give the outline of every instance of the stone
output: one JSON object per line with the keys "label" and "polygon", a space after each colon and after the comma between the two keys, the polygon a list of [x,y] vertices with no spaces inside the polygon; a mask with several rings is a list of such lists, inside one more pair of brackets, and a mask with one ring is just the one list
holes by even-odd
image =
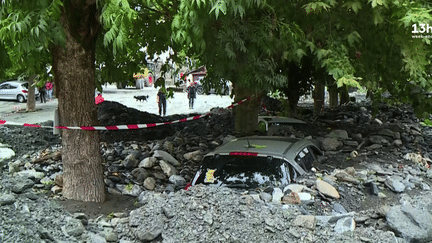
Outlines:
{"label": "stone", "polygon": [[153,157],[148,157],[144,159],[139,163],[138,167],[146,168],[150,168],[154,167],[157,161],[157,159]]}
{"label": "stone", "polygon": [[122,162],[121,165],[128,169],[130,169],[136,167],[138,164],[138,162],[133,154],[129,154]]}
{"label": "stone", "polygon": [[342,181],[351,183],[356,184],[360,184],[360,181],[356,178],[349,174],[345,171],[340,171],[334,175],[339,181]]}
{"label": "stone", "polygon": [[122,184],[116,184],[116,188],[124,195],[130,195],[135,197],[139,196],[142,191],[142,190],[139,185],[134,184],[130,184],[126,185]]}
{"label": "stone", "polygon": [[293,220],[292,225],[305,228],[312,230],[314,230],[316,226],[316,221],[315,216],[311,215],[299,215]]}
{"label": "stone", "polygon": [[87,235],[87,241],[93,243],[105,243],[107,242],[105,238],[92,232],[88,232]]}
{"label": "stone", "polygon": [[284,194],[281,189],[276,187],[277,188],[274,188],[272,195],[272,201],[273,203],[277,203],[277,204],[281,203],[281,199],[284,195]]}
{"label": "stone", "polygon": [[161,160],[160,159],[159,164],[163,172],[169,177],[173,175],[177,175],[178,173],[178,172],[172,165],[168,163],[163,160]]}
{"label": "stone", "polygon": [[415,208],[408,204],[404,204],[400,206],[395,206],[390,209],[386,215],[386,219],[389,226],[400,236],[409,242],[428,242],[432,241],[432,216],[426,209]]}
{"label": "stone", "polygon": [[54,194],[57,194],[61,192],[62,190],[62,188],[56,185],[54,186],[49,190]]}
{"label": "stone", "polygon": [[299,193],[303,191],[306,187],[305,185],[297,184],[290,184],[284,188],[284,192],[287,192],[285,191],[290,190],[292,192],[294,192]]}
{"label": "stone", "polygon": [[327,137],[322,140],[322,149],[326,151],[333,151],[335,150],[343,144],[337,139],[335,138],[331,138]]}
{"label": "stone", "polygon": [[263,200],[265,202],[270,202],[272,199],[272,195],[268,193],[264,192],[263,192],[259,194],[261,200]]}
{"label": "stone", "polygon": [[404,191],[406,187],[405,186],[401,181],[394,177],[388,177],[384,182],[387,187],[391,190],[395,192],[399,192],[399,193]]}
{"label": "stone", "polygon": [[397,140],[394,140],[392,144],[397,147],[399,147],[399,148],[403,146],[403,142],[399,139],[395,139]]}
{"label": "stone", "polygon": [[104,227],[103,232],[99,232],[101,233],[99,234],[105,238],[107,242],[118,242],[118,237],[116,233],[114,232],[112,228]]}
{"label": "stone", "polygon": [[61,227],[62,231],[67,235],[70,235],[76,237],[82,235],[86,230],[82,223],[81,224],[81,220],[69,217],[66,217],[66,225]]}
{"label": "stone", "polygon": [[13,157],[14,155],[15,157],[15,152],[11,149],[10,148],[0,147],[0,162],[1,162],[8,159]]}
{"label": "stone", "polygon": [[174,166],[180,166],[180,162],[177,160],[170,154],[164,151],[160,150],[155,150],[153,156],[154,157],[160,159],[169,163]]}
{"label": "stone", "polygon": [[16,199],[14,195],[12,194],[2,194],[4,195],[0,195],[0,206],[6,205],[10,205],[15,203]]}
{"label": "stone", "polygon": [[25,190],[32,187],[34,184],[34,182],[32,180],[28,179],[17,178],[17,179],[12,187],[12,191],[15,193],[21,193]]}
{"label": "stone", "polygon": [[9,169],[9,173],[12,173],[19,172],[20,168],[19,170],[20,165],[19,163],[11,162],[9,162],[8,165]]}
{"label": "stone", "polygon": [[390,137],[391,138],[395,138],[395,133],[389,129],[383,129],[379,131],[378,134],[384,136]]}
{"label": "stone", "polygon": [[177,187],[186,185],[186,181],[182,176],[178,175],[173,175],[169,177],[169,183],[170,181],[173,185]]}
{"label": "stone", "polygon": [[345,140],[349,138],[348,135],[347,131],[343,130],[334,130],[328,134],[327,133],[327,137],[335,138],[341,140]]}
{"label": "stone", "polygon": [[60,174],[56,174],[54,181],[55,184],[61,187],[63,187],[63,181],[64,183],[63,177],[63,173],[58,173]]}
{"label": "stone", "polygon": [[30,179],[34,178],[37,179],[41,179],[46,175],[42,172],[37,172],[36,170],[33,169],[29,170],[19,171],[17,174],[18,176]]}
{"label": "stone", "polygon": [[316,182],[317,188],[318,192],[319,191],[326,196],[333,197],[331,198],[339,199],[340,197],[339,193],[338,192],[333,186],[326,182],[318,179]]}
{"label": "stone", "polygon": [[285,195],[282,199],[282,203],[287,204],[300,204],[301,202],[301,200],[299,196],[296,192],[292,192],[287,195]]}
{"label": "stone", "polygon": [[149,175],[149,173],[143,168],[136,168],[134,169],[133,169],[131,173],[134,179],[139,182],[143,182]]}
{"label": "stone", "polygon": [[312,195],[308,193],[304,192],[300,192],[302,193],[297,193],[299,197],[299,198],[302,202],[304,201],[308,201],[313,199]]}
{"label": "stone", "polygon": [[428,184],[424,183],[421,183],[420,186],[421,189],[425,191],[427,191],[431,190],[431,188]]}
{"label": "stone", "polygon": [[163,230],[163,225],[156,225],[151,228],[143,230],[138,230],[136,233],[137,238],[141,241],[144,242],[149,242],[155,239],[160,235],[162,234]]}
{"label": "stone", "polygon": [[349,231],[352,232],[355,230],[356,223],[352,217],[346,217],[338,220],[335,226],[334,230],[337,234],[341,234]]}
{"label": "stone", "polygon": [[348,213],[344,207],[339,203],[334,203],[333,206],[333,210],[338,214],[344,214]]}
{"label": "stone", "polygon": [[202,153],[201,152],[200,150],[196,150],[196,151],[186,153],[182,156],[187,160],[192,160],[193,157]]}
{"label": "stone", "polygon": [[152,177],[147,177],[144,181],[143,185],[146,189],[151,190],[153,190],[155,188],[156,184],[156,182],[154,178]]}
{"label": "stone", "polygon": [[343,144],[347,146],[356,147],[359,145],[357,141],[350,140],[347,140],[343,141]]}
{"label": "stone", "polygon": [[377,144],[390,144],[388,140],[381,136],[377,135],[373,135],[369,137],[369,140],[372,142],[370,143]]}

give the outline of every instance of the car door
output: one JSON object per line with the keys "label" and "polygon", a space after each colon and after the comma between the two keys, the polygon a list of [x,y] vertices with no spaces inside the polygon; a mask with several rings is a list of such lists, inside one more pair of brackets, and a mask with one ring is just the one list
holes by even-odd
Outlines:
{"label": "car door", "polygon": [[16,99],[18,93],[20,93],[19,86],[18,84],[12,83],[13,84],[9,84],[8,91],[8,99],[14,100],[15,99]]}
{"label": "car door", "polygon": [[5,83],[0,85],[0,99],[10,99],[10,85],[7,83]]}

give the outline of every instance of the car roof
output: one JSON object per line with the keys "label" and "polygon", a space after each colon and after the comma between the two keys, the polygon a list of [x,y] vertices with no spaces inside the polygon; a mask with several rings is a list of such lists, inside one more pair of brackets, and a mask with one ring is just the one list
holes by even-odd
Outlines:
{"label": "car roof", "polygon": [[210,156],[216,154],[227,154],[231,152],[253,152],[261,154],[265,154],[275,156],[283,156],[288,158],[286,159],[291,159],[291,152],[295,152],[299,151],[305,147],[310,146],[317,147],[313,142],[308,139],[301,139],[285,137],[277,136],[251,136],[249,137],[237,138],[217,148],[212,152],[206,155]]}
{"label": "car roof", "polygon": [[305,122],[294,118],[285,117],[269,116],[259,116],[258,119],[260,121],[265,121],[268,123],[278,123],[295,124],[306,124]]}
{"label": "car roof", "polygon": [[14,80],[10,81],[6,81],[0,84],[8,83],[21,84],[28,83],[28,81],[17,81],[19,80],[13,81]]}

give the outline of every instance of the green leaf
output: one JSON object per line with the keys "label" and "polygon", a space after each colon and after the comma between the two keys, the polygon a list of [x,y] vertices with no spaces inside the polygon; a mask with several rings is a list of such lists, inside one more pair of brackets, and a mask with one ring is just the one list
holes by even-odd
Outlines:
{"label": "green leaf", "polygon": [[356,31],[354,31],[350,33],[347,38],[348,42],[350,46],[354,46],[355,41],[356,42],[360,43],[361,37],[359,33]]}
{"label": "green leaf", "polygon": [[358,13],[358,9],[359,11],[362,7],[361,3],[357,1],[352,2],[351,0],[350,2],[346,2],[346,3],[342,5],[342,7],[346,7],[347,9],[351,9],[356,13]]}

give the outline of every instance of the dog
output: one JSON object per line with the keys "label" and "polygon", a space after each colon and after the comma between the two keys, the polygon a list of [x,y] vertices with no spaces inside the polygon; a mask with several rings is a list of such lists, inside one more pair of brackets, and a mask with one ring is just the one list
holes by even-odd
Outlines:
{"label": "dog", "polygon": [[147,95],[143,95],[145,96],[134,96],[134,98],[138,101],[146,101],[147,103],[147,99],[150,97]]}

